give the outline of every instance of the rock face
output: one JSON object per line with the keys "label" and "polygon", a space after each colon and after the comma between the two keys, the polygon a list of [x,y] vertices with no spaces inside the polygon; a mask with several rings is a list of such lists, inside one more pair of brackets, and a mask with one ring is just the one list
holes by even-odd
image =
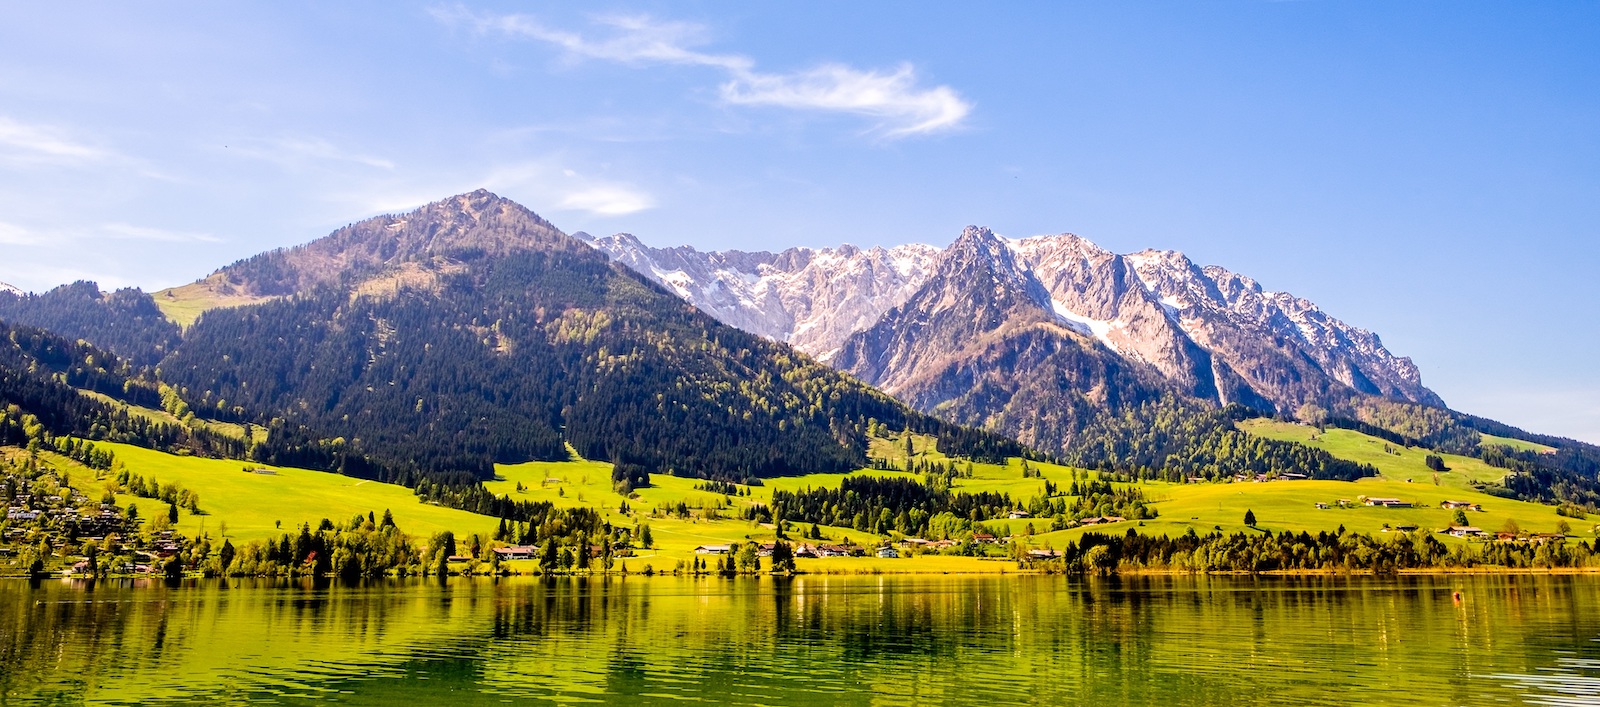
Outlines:
{"label": "rock face", "polygon": [[1223,405],[1236,402],[1267,412],[1292,413],[1308,403],[1332,409],[1366,395],[1442,407],[1444,402],[1422,384],[1415,364],[1386,350],[1377,335],[1329,317],[1312,303],[1285,293],[1264,291],[1255,281],[1215,266],[1200,268],[1178,251],[1149,251],[1120,256],[1071,233],[1011,240],[979,227],[970,227],[944,252],[930,247],[794,249],[781,253],[703,252],[687,247],[655,250],[627,234],[589,241],[596,247],[729,324],[791,344],[927,410],[1016,434],[1024,442],[1059,448],[1041,435],[1070,435],[1077,422],[1036,418],[1083,417],[1162,395],[1176,395]]}
{"label": "rock face", "polygon": [[482,189],[429,204],[409,214],[374,217],[339,229],[329,235],[303,245],[264,253],[223,268],[201,282],[224,294],[257,297],[285,296],[323,286],[349,285],[403,267],[411,271],[447,269],[455,262],[535,250],[575,252],[584,250],[581,244],[526,208]]}
{"label": "rock face", "polygon": [[905,301],[926,279],[940,249],[918,244],[864,250],[850,245],[824,249],[792,248],[779,253],[731,251],[704,252],[688,247],[650,248],[628,233],[588,240],[591,244],[616,260],[669,289],[726,324],[791,345],[826,360],[850,335],[873,325],[889,309]]}

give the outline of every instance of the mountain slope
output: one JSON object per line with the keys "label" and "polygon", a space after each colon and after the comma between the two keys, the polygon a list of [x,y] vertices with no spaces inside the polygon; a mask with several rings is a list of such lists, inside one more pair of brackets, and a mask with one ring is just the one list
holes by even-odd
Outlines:
{"label": "mountain slope", "polygon": [[731,251],[703,252],[686,246],[661,249],[648,247],[629,233],[590,239],[591,245],[729,325],[779,341],[826,360],[850,334],[871,326],[889,309],[903,302],[924,282],[939,251],[931,246],[915,244],[864,250],[848,245],[833,249],[791,248],[780,253]]}
{"label": "mountain slope", "polygon": [[1176,251],[1146,251],[1126,257],[1149,292],[1158,297],[1185,332],[1195,341],[1241,373],[1254,388],[1288,413],[1307,403],[1335,406],[1348,400],[1350,392],[1444,408],[1443,400],[1421,384],[1420,372],[1408,358],[1397,357],[1386,350],[1377,335],[1329,317],[1312,303],[1284,292],[1267,292],[1251,279],[1216,266],[1199,267]]}
{"label": "mountain slope", "polygon": [[864,434],[869,421],[940,434],[972,451],[1021,451],[1004,440],[951,428],[781,345],[720,323],[514,203],[481,190],[426,206],[410,214],[369,219],[302,247],[257,256],[216,272],[206,280],[248,297],[273,298],[254,305],[208,311],[186,332],[182,346],[162,363],[163,375],[200,401],[220,400],[277,414],[358,448],[395,472],[492,474],[492,463],[567,458],[566,442],[585,456],[654,471],[733,478],[852,468],[866,463]]}
{"label": "mountain slope", "polygon": [[1115,414],[1127,405],[1162,395],[1164,385],[1154,371],[1132,364],[1098,343],[1093,332],[1053,312],[1049,293],[1010,247],[987,229],[969,228],[942,256],[926,283],[904,304],[891,310],[877,324],[849,338],[831,363],[886,390],[918,408],[1013,435],[1026,444],[1060,450],[1065,437],[1102,413]]}
{"label": "mountain slope", "polygon": [[[1350,408],[1367,396],[1443,408],[1443,402],[1422,384],[1414,364],[1387,351],[1376,335],[1329,317],[1310,302],[1285,293],[1266,292],[1252,280],[1217,267],[1200,268],[1176,251],[1151,251],[1119,256],[1071,233],[1014,240],[993,236],[1027,277],[1042,288],[1027,295],[1054,314],[1056,323],[1091,337],[1130,365],[1141,364],[1157,369],[1173,392],[1223,405],[1236,403],[1267,412],[1293,413],[1307,405],[1325,409]],[[864,251],[849,246],[825,250],[792,249],[781,254],[737,252],[707,253],[688,248],[654,249],[625,234],[591,241],[616,260],[665,285],[723,321],[767,337],[789,342],[829,361],[852,333],[871,330],[882,314],[914,297],[947,254],[922,245]],[[862,369],[866,379],[896,389],[896,383]],[[953,279],[982,277],[957,270],[946,275]],[[888,261],[897,267],[871,267]]]}
{"label": "mountain slope", "polygon": [[148,294],[133,288],[103,294],[95,283],[81,281],[58,287],[40,295],[18,294],[0,291],[0,320],[20,323],[41,328],[73,338],[94,340],[95,344],[121,356],[140,366],[153,365],[175,347],[180,339],[179,328],[167,320]]}

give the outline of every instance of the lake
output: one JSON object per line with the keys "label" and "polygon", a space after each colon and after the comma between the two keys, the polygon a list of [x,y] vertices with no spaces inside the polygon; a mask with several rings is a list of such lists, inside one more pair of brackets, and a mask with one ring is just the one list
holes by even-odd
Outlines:
{"label": "lake", "polygon": [[1600,576],[1489,576],[1342,578],[1135,577],[1125,578],[882,576],[725,579],[653,578],[392,580],[354,586],[241,580],[196,580],[182,584],[0,580],[0,690],[5,704],[238,702],[467,705],[513,703],[724,704],[1351,705],[1600,704]]}

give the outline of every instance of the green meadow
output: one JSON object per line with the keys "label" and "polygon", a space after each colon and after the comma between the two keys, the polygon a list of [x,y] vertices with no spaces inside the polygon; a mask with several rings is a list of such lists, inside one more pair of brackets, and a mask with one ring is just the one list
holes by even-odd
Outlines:
{"label": "green meadow", "polygon": [[[175,483],[199,493],[202,515],[181,512],[177,529],[192,537],[203,531],[218,537],[225,522],[227,538],[236,542],[264,539],[292,531],[303,523],[317,524],[323,517],[341,521],[370,512],[379,516],[390,509],[399,528],[421,538],[449,529],[459,534],[494,533],[498,520],[466,512],[420,503],[412,491],[400,486],[362,480],[330,473],[285,467],[269,467],[251,462],[206,459],[173,455],[124,444],[97,443],[97,447],[109,448],[130,471],[163,484]],[[118,505],[136,504],[145,518],[166,510],[161,500],[118,495]],[[245,468],[271,470],[270,474],[245,472]]]}
{"label": "green meadow", "polygon": [[[1424,465],[1428,450],[1403,448],[1356,432],[1253,419],[1240,425],[1250,434],[1311,445],[1343,458],[1375,465],[1381,476],[1353,482],[1303,481],[1183,484],[1139,482],[1158,518],[1051,532],[1049,518],[1002,519],[985,522],[998,535],[1012,535],[1029,547],[1059,547],[1087,532],[1182,534],[1188,532],[1315,532],[1339,528],[1378,535],[1408,525],[1430,533],[1450,526],[1456,512],[1438,507],[1445,500],[1479,503],[1483,511],[1467,511],[1468,523],[1493,533],[1513,520],[1525,532],[1556,532],[1563,520],[1573,527],[1573,535],[1591,536],[1593,521],[1561,518],[1552,507],[1497,497],[1473,489],[1471,481],[1497,481],[1504,472],[1467,456],[1442,455],[1450,471],[1437,474]],[[315,471],[172,455],[122,444],[105,444],[130,471],[163,483],[177,483],[198,493],[203,515],[181,514],[178,530],[190,535],[207,532],[239,542],[269,538],[323,518],[342,520],[357,514],[391,512],[400,527],[421,542],[434,533],[450,529],[460,537],[494,534],[497,519],[419,502],[408,488]],[[623,560],[630,571],[667,570],[693,559],[696,546],[774,540],[777,529],[741,518],[745,507],[769,502],[774,490],[835,487],[852,474],[922,478],[904,471],[863,469],[851,474],[816,474],[768,479],[733,496],[700,489],[701,480],[654,474],[651,485],[625,497],[612,488],[610,463],[580,460],[500,465],[486,487],[494,494],[570,507],[593,506],[616,526],[649,525],[656,545]],[[1063,489],[1080,470],[1042,462],[1025,463],[1036,476],[1024,476],[1024,461],[1015,458],[1003,465],[952,460],[937,451],[931,438],[913,437],[913,456],[919,461],[949,461],[972,475],[955,479],[956,491],[1007,493],[1021,506],[1043,492],[1047,481]],[[801,570],[820,573],[888,572],[991,573],[1014,571],[1013,563],[968,557],[922,556],[906,559],[852,558],[800,559]],[[821,527],[827,542],[850,542],[871,548],[886,538],[849,528]],[[903,437],[873,440],[872,454],[902,468],[907,462]],[[144,518],[165,510],[160,501],[120,495],[118,503],[139,505]],[[1413,509],[1362,506],[1362,497],[1397,498],[1414,504]],[[1256,515],[1254,529],[1243,523],[1246,510]],[[512,569],[532,570],[533,562],[515,562]],[[794,537],[810,527],[801,525],[789,533]],[[1466,542],[1439,535],[1447,543]]]}

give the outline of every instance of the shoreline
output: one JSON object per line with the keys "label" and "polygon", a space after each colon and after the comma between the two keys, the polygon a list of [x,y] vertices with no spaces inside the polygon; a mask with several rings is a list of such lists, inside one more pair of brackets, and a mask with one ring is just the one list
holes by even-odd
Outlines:
{"label": "shoreline", "polygon": [[[1049,572],[1037,569],[1007,568],[994,571],[975,571],[928,569],[884,570],[880,569],[800,571],[787,575],[763,573],[752,575],[688,574],[627,572],[603,572],[584,574],[553,574],[519,573],[496,575],[455,574],[450,579],[550,578],[585,579],[616,578],[700,578],[707,579],[896,576],[1008,577],[1037,576],[1065,576],[1109,578],[1120,577],[1321,577],[1360,576],[1364,577],[1514,575],[1600,575],[1600,567],[1513,568],[1491,566],[1466,568],[1412,568],[1383,572],[1367,569],[1236,571],[1195,571],[1168,569],[1141,569],[1115,572],[1110,574]],[[51,575],[39,577],[0,574],[0,580],[73,580],[84,582],[103,580],[153,580],[165,583],[168,579],[159,575],[108,575],[99,577]],[[234,576],[206,577],[199,575],[186,575],[179,580],[222,579],[288,579],[337,580],[337,577],[283,576]],[[368,577],[362,579],[439,579],[434,575],[387,575],[382,577]]]}

